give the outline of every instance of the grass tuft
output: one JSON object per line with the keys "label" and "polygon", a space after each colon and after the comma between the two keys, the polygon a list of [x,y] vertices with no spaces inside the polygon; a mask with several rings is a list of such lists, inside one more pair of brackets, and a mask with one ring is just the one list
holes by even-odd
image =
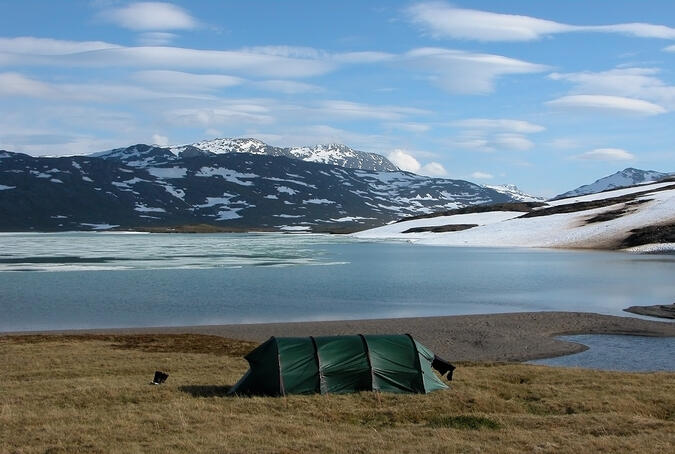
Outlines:
{"label": "grass tuft", "polygon": [[483,428],[495,430],[501,428],[499,423],[489,418],[481,416],[465,415],[459,415],[457,416],[439,416],[429,419],[427,426],[435,428],[450,428],[464,430],[477,430]]}

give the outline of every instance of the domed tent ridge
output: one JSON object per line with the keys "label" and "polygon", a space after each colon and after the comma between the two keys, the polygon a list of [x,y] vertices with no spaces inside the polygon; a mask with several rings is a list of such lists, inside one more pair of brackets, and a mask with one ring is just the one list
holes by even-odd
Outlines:
{"label": "domed tent ridge", "polygon": [[251,367],[245,374],[230,390],[230,394],[282,396],[287,394],[346,393],[365,391],[377,391],[399,393],[424,393],[447,388],[446,384],[433,372],[433,367],[451,380],[454,366],[440,358],[408,334],[398,335],[360,335],[313,337],[272,337],[245,356]]}

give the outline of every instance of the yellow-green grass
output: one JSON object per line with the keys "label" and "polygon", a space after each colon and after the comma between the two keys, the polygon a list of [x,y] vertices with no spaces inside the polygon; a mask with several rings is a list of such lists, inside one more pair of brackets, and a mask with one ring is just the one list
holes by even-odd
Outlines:
{"label": "yellow-green grass", "polygon": [[[532,452],[578,453],[595,452],[675,452],[675,373],[617,373],[516,364],[459,364],[450,389],[425,395],[402,395],[373,393],[251,398],[226,396],[227,389],[246,371],[247,365],[241,356],[255,344],[212,336],[192,335],[0,337],[0,453],[46,453],[117,452],[122,453],[215,452],[345,453],[352,452],[492,452],[509,453]],[[156,369],[170,373],[167,383],[157,387],[149,384]]]}

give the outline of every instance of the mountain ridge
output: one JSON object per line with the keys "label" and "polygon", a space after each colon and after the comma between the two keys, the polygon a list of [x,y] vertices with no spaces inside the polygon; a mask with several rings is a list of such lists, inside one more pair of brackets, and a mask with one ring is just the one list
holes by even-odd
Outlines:
{"label": "mountain ridge", "polygon": [[199,151],[216,154],[229,153],[239,153],[262,154],[273,156],[281,156],[311,162],[317,162],[364,170],[385,171],[396,171],[400,169],[394,165],[385,157],[380,154],[356,150],[343,144],[334,143],[295,147],[280,147],[269,145],[255,138],[216,138],[183,145],[166,147],[179,157],[188,150]]}
{"label": "mountain ridge", "polygon": [[514,200],[510,196],[466,181],[426,177],[402,171],[389,172],[355,169],[279,156],[244,153],[197,153],[187,158],[162,147],[140,144],[95,155],[60,157],[34,157],[0,150],[0,230],[81,230],[209,224],[239,229],[256,228],[275,230],[334,231],[357,230],[394,221],[402,217],[477,204],[508,202]]}
{"label": "mountain ridge", "polygon": [[601,178],[590,184],[584,185],[572,190],[558,195],[550,200],[557,200],[565,198],[585,195],[602,192],[608,190],[617,189],[659,180],[673,175],[673,173],[666,173],[649,170],[643,170],[630,167]]}

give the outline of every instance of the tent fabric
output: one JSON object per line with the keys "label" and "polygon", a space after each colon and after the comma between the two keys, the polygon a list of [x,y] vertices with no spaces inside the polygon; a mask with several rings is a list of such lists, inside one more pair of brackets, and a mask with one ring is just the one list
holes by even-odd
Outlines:
{"label": "tent fabric", "polygon": [[427,348],[408,335],[351,335],[347,336],[304,337],[272,337],[244,357],[249,363],[250,369],[229,392],[233,394],[266,395],[345,393],[364,391],[378,391],[398,393],[426,393],[448,387],[432,370],[432,363],[437,357]]}

